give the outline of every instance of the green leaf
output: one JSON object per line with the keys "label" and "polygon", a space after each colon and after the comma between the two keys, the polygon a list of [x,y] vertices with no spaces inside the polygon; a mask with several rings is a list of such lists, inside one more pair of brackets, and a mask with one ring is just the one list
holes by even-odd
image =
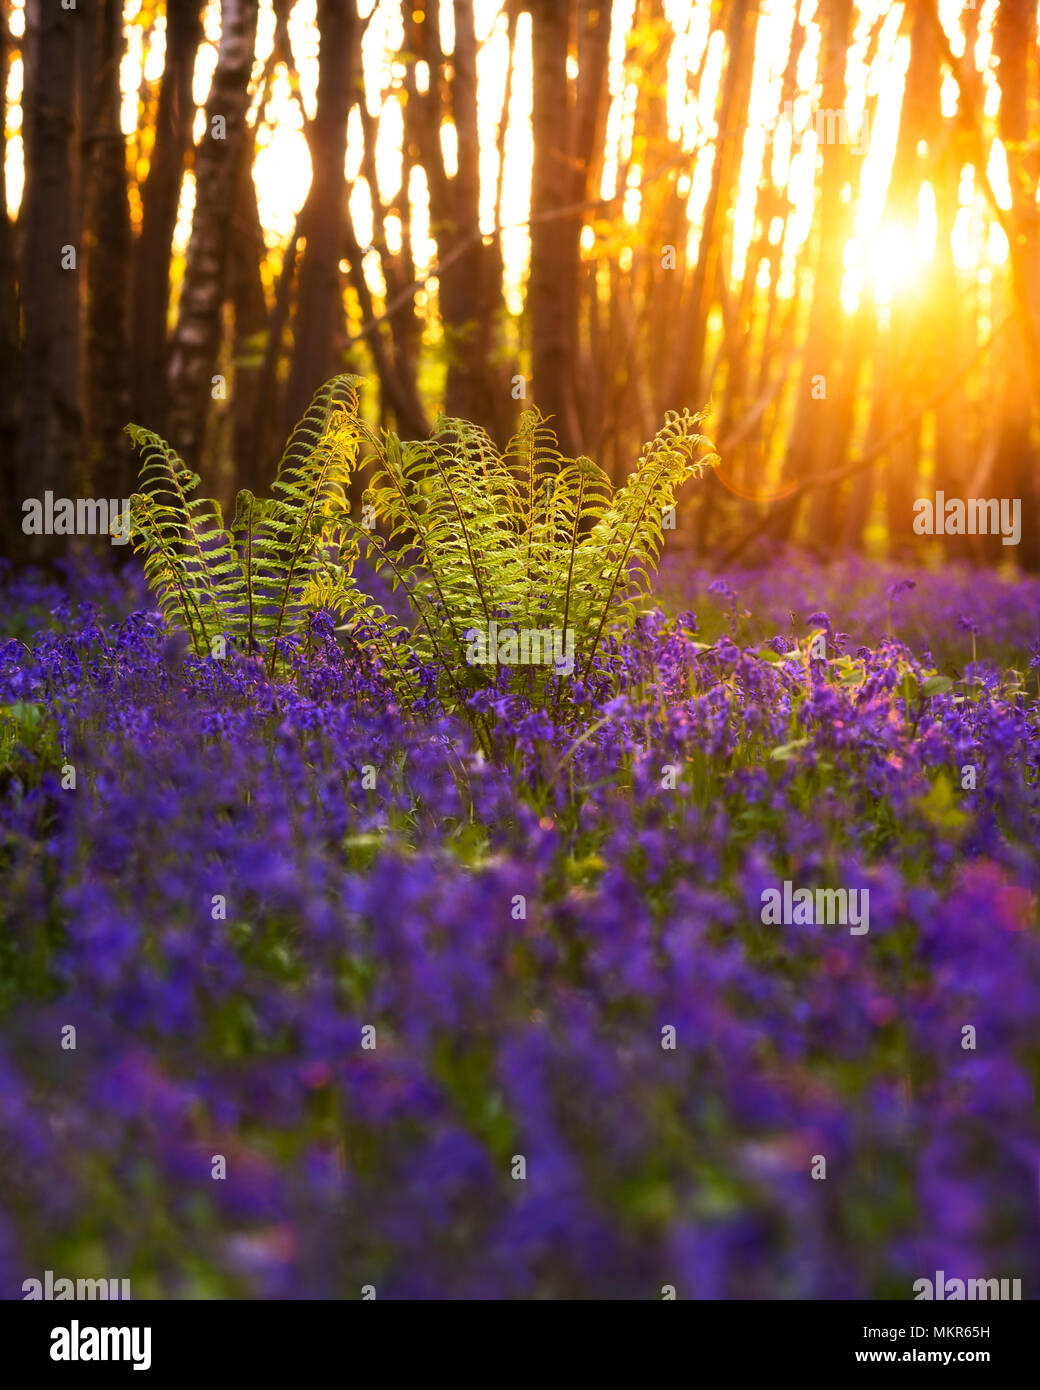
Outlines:
{"label": "green leaf", "polygon": [[810,744],[810,738],[798,738],[775,748],[770,753],[770,759],[777,761],[788,761],[794,757],[798,751]]}
{"label": "green leaf", "polygon": [[927,697],[947,693],[954,685],[953,679],[936,673],[926,679],[920,688],[921,695]]}

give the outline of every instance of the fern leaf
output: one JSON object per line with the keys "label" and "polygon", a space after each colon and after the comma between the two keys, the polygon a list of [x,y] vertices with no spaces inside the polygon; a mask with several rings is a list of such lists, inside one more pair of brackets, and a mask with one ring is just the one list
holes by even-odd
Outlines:
{"label": "fern leaf", "polygon": [[127,425],[126,432],[144,456],[140,471],[141,496],[148,500],[131,509],[131,524],[136,526],[145,552],[157,556],[155,565],[177,596],[177,608],[200,656],[206,653],[211,638],[229,627],[224,592],[220,583],[234,568],[234,559],[218,502],[191,497],[200,481],[163,439],[138,425]]}

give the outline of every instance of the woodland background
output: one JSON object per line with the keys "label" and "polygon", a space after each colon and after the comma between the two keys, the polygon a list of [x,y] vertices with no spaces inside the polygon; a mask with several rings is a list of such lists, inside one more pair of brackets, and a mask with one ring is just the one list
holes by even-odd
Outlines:
{"label": "woodland background", "polygon": [[[912,534],[912,499],[932,494],[1022,498],[1024,535],[1014,561],[1040,569],[1037,407],[1040,400],[1040,91],[1036,4],[740,0],[672,4],[659,0],[441,0],[297,0],[77,0],[6,1],[0,24],[0,73],[6,95],[0,203],[0,529],[6,555],[39,557],[67,540],[22,534],[22,500],[43,495],[125,498],[136,472],[122,428],[129,419],[161,432],[225,499],[240,485],[266,490],[286,435],[320,381],[343,369],[368,376],[367,409],[405,437],[426,434],[438,409],[479,422],[503,442],[524,403],[552,413],[564,452],[588,454],[621,479],[667,408],[710,404],[721,467],[680,506],[675,542],[719,564],[792,540],[824,554],[936,554],[938,543]],[[1007,562],[999,537],[945,538],[943,556]]]}

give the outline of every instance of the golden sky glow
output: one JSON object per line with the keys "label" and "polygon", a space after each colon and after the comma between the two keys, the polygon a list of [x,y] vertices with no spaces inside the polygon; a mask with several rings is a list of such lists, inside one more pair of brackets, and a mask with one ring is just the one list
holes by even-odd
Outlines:
{"label": "golden sky glow", "polygon": [[[861,138],[866,151],[852,159],[853,232],[844,254],[843,305],[851,313],[865,292],[886,305],[935,258],[935,193],[923,184],[914,225],[897,225],[885,216],[885,205],[910,44],[899,28],[904,5],[886,0],[859,0],[845,74],[847,135],[855,150]],[[785,191],[793,206],[784,234],[777,291],[782,298],[793,294],[795,265],[811,230],[819,161],[817,111],[821,96],[817,0],[763,0],[758,21],[748,128],[743,134],[740,188],[733,214],[732,275],[740,274],[757,229],[759,188],[766,181]],[[253,107],[257,149],[254,172],[261,223],[273,254],[286,244],[312,176],[303,120],[314,115],[317,79],[316,0],[296,0],[288,27],[300,80],[298,100],[283,64],[276,67],[266,101]],[[670,138],[691,158],[679,190],[688,194],[688,255],[694,257],[718,139],[716,113],[725,59],[724,35],[710,26],[710,0],[667,0],[664,9],[674,36],[668,57],[666,107]],[[375,10],[362,47],[366,107],[378,124],[376,191],[361,177],[362,125],[356,110],[349,121],[345,174],[359,242],[367,246],[373,235],[373,193],[386,207],[402,193],[402,30],[399,0],[362,0],[362,14]],[[503,249],[509,309],[517,314],[529,252],[531,43],[529,15],[521,14],[517,26],[502,176]],[[636,239],[648,174],[631,156],[639,72],[625,62],[635,0],[615,0],[609,56],[609,101],[600,195],[621,198],[622,221]],[[506,19],[500,0],[476,0],[482,232],[493,231],[499,170],[496,141],[509,61]],[[142,22],[141,0],[126,0],[122,126],[129,137],[138,130],[140,95],[154,96],[163,67],[166,23],[161,16],[147,32]],[[989,214],[976,172],[966,165],[959,187],[960,206],[950,243],[957,268],[975,277],[1006,260],[1007,242]],[[16,212],[22,194],[21,57],[13,56],[6,94],[8,209]],[[200,139],[220,28],[220,0],[209,0],[194,77],[195,139]],[[986,117],[992,121],[1000,105],[992,33],[997,0],[982,0],[973,59],[983,75]],[[424,176],[415,170],[408,189],[413,254],[420,274],[435,263]],[[799,91],[790,111],[777,114],[796,10],[809,31],[798,67]],[[940,0],[940,15],[955,54],[965,52],[962,0]],[[254,76],[258,77],[274,43],[272,0],[262,0]],[[1010,206],[1006,158],[994,139],[987,171],[1002,206]],[[195,185],[189,173],[184,182],[174,248],[182,254],[190,231]],[[446,51],[454,43],[451,0],[439,0],[440,32]],[[942,114],[951,119],[956,108],[956,85],[948,74],[942,92]],[[365,272],[376,295],[383,291],[377,255],[365,259]],[[440,132],[446,167],[453,170],[454,130],[448,124]],[[147,150],[130,141],[136,179],[147,171]],[[14,0],[10,31],[17,37],[24,31],[23,0]],[[391,246],[402,236],[400,219],[390,215],[386,223]],[[765,261],[747,269],[766,288],[770,269]],[[588,228],[582,242],[586,254],[595,254],[595,237]],[[767,231],[774,244],[783,224],[777,220]],[[705,62],[699,87],[689,78]],[[868,64],[868,37],[877,35]]]}

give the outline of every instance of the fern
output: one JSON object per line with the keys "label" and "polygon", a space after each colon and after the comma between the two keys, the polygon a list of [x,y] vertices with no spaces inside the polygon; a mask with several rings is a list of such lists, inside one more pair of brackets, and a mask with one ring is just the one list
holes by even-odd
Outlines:
{"label": "fern", "polygon": [[[199,480],[160,438],[134,425],[127,430],[144,455],[140,490],[130,501],[130,532],[168,622],[184,627],[201,657],[220,633],[250,652],[263,652],[273,675],[286,639],[299,631],[312,607],[330,608],[405,709],[420,713],[432,704],[470,718],[486,751],[495,751],[491,702],[506,693],[562,710],[590,684],[607,687],[613,678],[608,638],[631,625],[662,553],[662,511],[673,504],[676,489],[716,459],[697,429],[700,417],[674,411],[642,451],[634,471],[619,490],[589,458],[564,459],[548,422],[535,408],[524,412],[514,436],[501,452],[483,429],[442,415],[427,440],[406,442],[366,424],[359,413],[358,378],[342,375],[323,385],[289,440],[268,500],[240,491],[229,531],[216,502],[193,497]],[[409,630],[361,590],[353,571],[361,555],[393,588],[407,594],[414,622]],[[363,459],[374,465],[363,503],[381,529],[360,525],[348,514],[347,485]]]}
{"label": "fern", "polygon": [[129,528],[135,552],[143,554],[146,575],[168,623],[186,630],[198,657],[209,655],[216,636],[228,636],[249,651],[263,651],[273,674],[281,640],[299,632],[310,610],[307,595],[326,548],[335,541],[336,521],[346,506],[346,487],[357,460],[359,440],[357,378],[341,374],[320,388],[290,438],[273,484],[274,498],[260,499],[246,489],[238,493],[231,529],[226,530],[218,502],[192,497],[199,481],[164,440],[137,425],[127,425],[127,433],[143,454],[139,491],[129,499]]}
{"label": "fern", "polygon": [[133,424],[126,431],[144,454],[140,474],[142,491],[129,498],[129,523],[135,551],[145,551],[145,571],[150,584],[157,592],[162,611],[168,622],[180,621],[200,654],[209,649],[213,637],[220,635],[226,625],[226,600],[235,569],[218,502],[191,496],[200,482],[164,440]]}
{"label": "fern", "polygon": [[657,567],[663,545],[662,519],[665,508],[673,504],[675,488],[702,469],[704,460],[695,460],[695,453],[703,439],[695,429],[699,418],[686,413],[668,412],[665,424],[644,448],[636,470],[609,504],[601,510],[587,544],[590,564],[598,566],[602,557],[607,567],[599,570],[599,578],[608,582],[601,602],[594,583],[587,583],[581,592],[594,595],[592,609],[599,605],[599,618],[587,650],[584,672],[587,676],[605,627],[625,620],[631,621],[637,596],[649,590],[649,571]]}
{"label": "fern", "polygon": [[271,669],[279,640],[299,628],[307,613],[304,598],[324,541],[334,532],[336,519],[347,507],[346,487],[357,458],[360,435],[356,376],[338,376],[320,388],[289,440],[272,487],[278,496],[267,504],[256,543],[255,566],[258,572],[264,635],[269,645]]}
{"label": "fern", "polygon": [[[495,751],[489,702],[503,693],[524,693],[534,704],[565,708],[589,681],[611,682],[606,638],[632,624],[662,551],[662,511],[673,503],[676,489],[715,460],[697,429],[699,417],[674,411],[642,452],[634,472],[616,493],[606,475],[586,456],[571,461],[560,456],[555,435],[537,409],[523,414],[516,434],[501,454],[484,431],[464,421],[441,417],[430,440],[403,444],[393,434],[362,431],[378,464],[364,501],[379,519],[384,535],[371,534],[345,518],[357,550],[393,587],[407,592],[416,623],[405,641],[410,660],[402,664],[400,628],[391,635],[379,615],[369,616],[347,563],[336,567],[321,595],[357,636],[361,624],[378,633],[383,672],[405,706],[426,698],[429,687],[416,674],[427,672],[440,705],[470,717],[484,746]],[[493,633],[494,626],[529,638],[538,659],[508,667],[473,659],[474,636]],[[550,634],[566,652],[573,639],[574,666],[565,672],[546,659],[545,640]]]}

